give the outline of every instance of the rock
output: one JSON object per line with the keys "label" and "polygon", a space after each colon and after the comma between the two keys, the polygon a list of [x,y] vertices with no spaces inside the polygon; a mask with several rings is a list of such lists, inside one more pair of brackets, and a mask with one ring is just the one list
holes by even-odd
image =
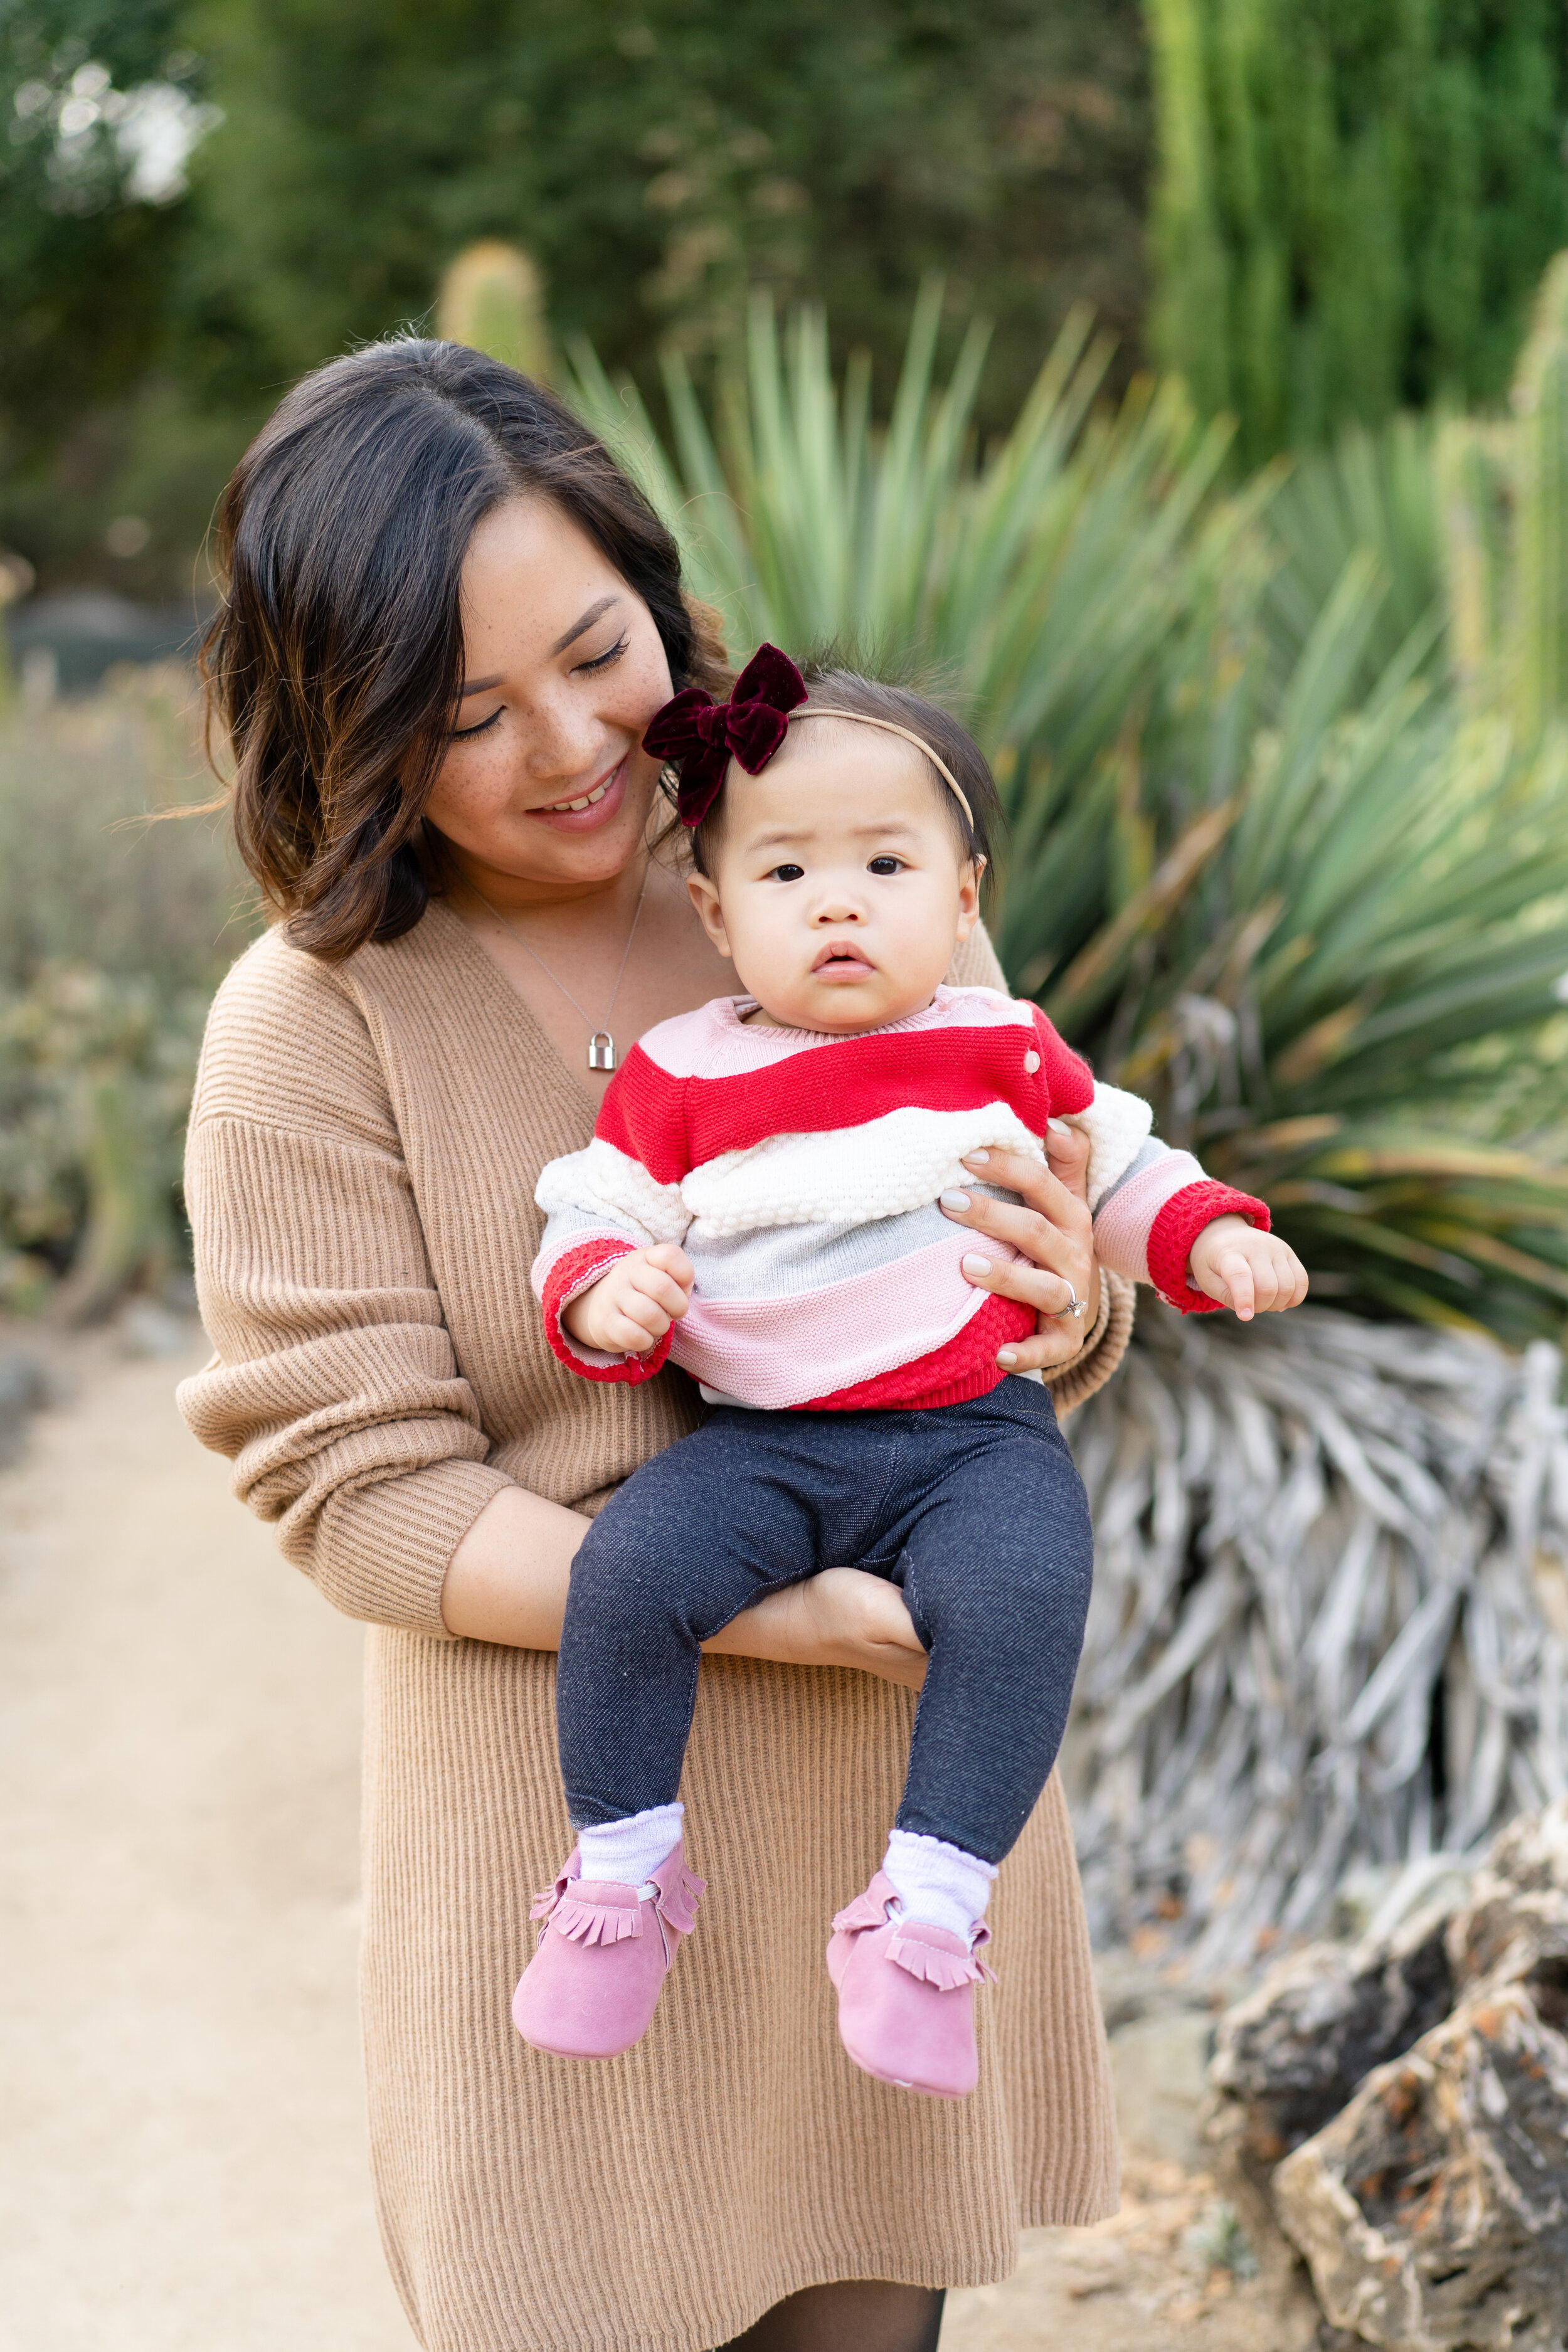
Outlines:
{"label": "rock", "polygon": [[1468,1903],[1451,1916],[1442,1938],[1447,1976],[1458,1991],[1452,2012],[1420,2034],[1408,2051],[1374,2068],[1342,2111],[1287,2156],[1271,2176],[1272,2208],[1282,2230],[1305,2258],[1330,2327],[1398,2352],[1559,2352],[1568,2338],[1568,1802],[1560,1802],[1503,1832],[1474,1879]]}
{"label": "rock", "polygon": [[1329,2325],[1393,2352],[1556,2352],[1568,2337],[1568,2041],[1537,2009],[1528,1974],[1509,1979],[1506,1968],[1466,1994],[1453,2013],[1397,2060],[1374,2070],[1342,2114],[1285,2159],[1273,2176],[1273,2203],[1280,2224],[1305,2258]]}
{"label": "rock", "polygon": [[1415,1916],[1385,1938],[1350,1946],[1316,1945],[1279,1965],[1251,1995],[1227,2011],[1219,2022],[1208,2080],[1220,2097],[1211,2114],[1211,2135],[1240,2149],[1259,2183],[1285,2156],[1339,2112],[1370,2068],[1399,2053],[1446,2014],[1452,2003],[1453,1978],[1445,1937],[1448,1913],[1441,1903]]}
{"label": "rock", "polygon": [[1468,1906],[1455,1917],[1448,1934],[1447,1949],[1455,1981],[1462,1985],[1502,1970],[1510,1977],[1537,1972],[1536,2005],[1555,2022],[1563,2023],[1568,1971],[1550,1965],[1568,1961],[1568,1801],[1560,1801],[1538,1814],[1523,1817],[1499,1834],[1473,1882]]}
{"label": "rock", "polygon": [[1447,2013],[1452,2000],[1452,1976],[1444,1935],[1457,1887],[1446,1880],[1446,1894],[1385,1935],[1352,1944],[1317,1944],[1279,1964],[1254,1992],[1231,2008],[1219,2021],[1208,2079],[1214,2094],[1200,2125],[1216,2178],[1239,2213],[1267,2275],[1279,2283],[1297,2266],[1296,2249],[1280,2232],[1271,2189],[1277,2165],[1342,2108],[1370,2068],[1400,2053]]}
{"label": "rock", "polygon": [[1185,2008],[1148,2014],[1125,2023],[1110,2035],[1110,2050],[1122,2155],[1135,2161],[1173,2161],[1190,2172],[1203,2169],[1209,2158],[1199,2134],[1199,2116],[1205,2095],[1205,2070],[1215,2032],[1212,2014]]}

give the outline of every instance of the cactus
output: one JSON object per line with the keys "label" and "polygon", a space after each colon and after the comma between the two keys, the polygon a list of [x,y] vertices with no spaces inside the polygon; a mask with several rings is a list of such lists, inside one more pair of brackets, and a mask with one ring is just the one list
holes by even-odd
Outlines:
{"label": "cactus", "polygon": [[1514,387],[1517,499],[1509,682],[1517,728],[1530,740],[1568,709],[1568,252],[1558,256],[1545,272]]}
{"label": "cactus", "polygon": [[1156,279],[1151,336],[1157,357],[1184,373],[1201,408],[1236,408],[1244,456],[1258,462],[1285,446],[1307,446],[1352,418],[1373,424],[1400,404],[1449,394],[1492,396],[1503,387],[1535,274],[1568,236],[1568,187],[1557,147],[1568,86],[1562,0],[1520,0],[1507,11],[1409,8],[1394,0],[1147,0],[1158,143],[1152,245]]}
{"label": "cactus", "polygon": [[1503,715],[1521,745],[1530,746],[1568,716],[1568,256],[1557,256],[1545,271],[1515,376],[1508,418],[1489,421],[1452,417],[1437,431],[1435,460],[1441,520],[1451,659],[1458,686],[1472,708]]}
{"label": "cactus", "polygon": [[548,383],[553,379],[555,364],[539,274],[529,256],[519,247],[496,240],[484,240],[469,246],[448,267],[441,282],[436,324],[439,336],[484,352],[532,378]]}

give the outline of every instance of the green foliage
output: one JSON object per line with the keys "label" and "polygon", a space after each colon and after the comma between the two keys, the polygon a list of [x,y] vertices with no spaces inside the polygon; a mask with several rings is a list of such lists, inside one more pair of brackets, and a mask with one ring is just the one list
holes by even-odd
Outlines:
{"label": "green foliage", "polygon": [[1157,281],[1151,340],[1163,362],[1184,372],[1201,407],[1239,415],[1243,453],[1256,463],[1280,446],[1310,445],[1350,418],[1375,423],[1397,406],[1499,393],[1507,381],[1529,297],[1546,258],[1568,239],[1568,194],[1560,151],[1568,97],[1568,16],[1561,0],[1148,0],[1159,150],[1152,236]]}
{"label": "green foliage", "polygon": [[937,257],[997,320],[1003,357],[992,392],[999,418],[1011,414],[1040,348],[1073,297],[1089,298],[1125,333],[1134,331],[1140,302],[1144,97],[1142,26],[1131,0],[1042,9],[1016,0],[753,0],[742,9],[718,0],[580,0],[571,8],[453,0],[438,10],[387,0],[195,0],[186,20],[226,120],[196,167],[208,237],[207,283],[271,372],[290,373],[427,311],[440,270],[475,237],[520,242],[542,268],[555,333],[587,332],[610,361],[650,373],[657,341],[671,332],[690,352],[717,349],[731,333],[753,282],[792,299],[810,289],[866,338],[890,376],[920,273]]}
{"label": "green foliage", "polygon": [[1532,743],[1568,722],[1568,254],[1563,254],[1546,271],[1513,383],[1508,421],[1448,420],[1438,435],[1436,463],[1446,520],[1446,550],[1457,669],[1472,709],[1503,714],[1521,740]]}
{"label": "green foliage", "polygon": [[205,1011],[213,987],[256,927],[218,821],[147,824],[145,814],[187,796],[197,775],[197,752],[184,709],[189,684],[176,672],[166,680],[129,681],[89,704],[0,719],[0,1297],[36,1302],[59,1275],[58,1307],[77,1316],[98,1312],[130,1279],[155,1279],[184,1253],[176,1185],[185,1118]]}
{"label": "green foliage", "polygon": [[[721,0],[580,0],[573,6],[361,0],[0,0],[0,107],[13,135],[0,145],[0,253],[9,301],[0,326],[0,533],[37,564],[45,585],[96,574],[144,593],[187,593],[192,555],[229,465],[288,381],[355,341],[430,320],[442,272],[478,238],[520,245],[541,268],[553,333],[588,332],[609,360],[654,383],[663,337],[702,360],[733,338],[752,283],[789,299],[815,292],[871,347],[885,398],[921,270],[940,259],[962,312],[980,303],[999,323],[986,398],[994,423],[1009,422],[1039,352],[1074,299],[1089,299],[1131,349],[1143,300],[1142,190],[1148,111],[1137,0],[1075,0],[1044,12],[1022,0],[758,0],[740,10]],[[121,91],[162,78],[224,112],[194,154],[188,199],[136,202],[108,131],[74,151],[68,188],[60,181],[60,114],[73,73],[98,63]],[[155,538],[139,568],[105,561],[104,527],[124,513],[144,517]]]}
{"label": "green foliage", "polygon": [[1568,1286],[1568,1184],[1550,1139],[1535,1150],[1561,1040],[1554,983],[1568,966],[1568,776],[1554,746],[1466,716],[1434,658],[1434,515],[1427,443],[1405,429],[1346,445],[1288,498],[1270,471],[1233,497],[1216,492],[1225,435],[1197,426],[1175,386],[1135,385],[1113,414],[1092,407],[1103,358],[1079,320],[1064,335],[1011,434],[977,450],[969,428],[982,351],[973,339],[943,384],[935,376],[935,291],[920,309],[888,431],[871,430],[862,369],[835,383],[820,321],[804,313],[780,344],[767,306],[754,308],[745,372],[726,379],[711,433],[678,359],[667,375],[676,451],[665,450],[630,384],[615,385],[579,345],[574,396],[632,464],[685,544],[696,587],[723,610],[735,646],[850,638],[873,658],[924,656],[971,714],[1002,782],[1013,832],[989,919],[1013,984],[1040,1001],[1105,1075],[1154,1096],[1166,1136],[1195,1143],[1217,1172],[1268,1193],[1325,1294],[1363,1310],[1483,1325],[1513,1339],[1560,1327]]}
{"label": "green foliage", "polygon": [[13,0],[0,11],[0,105],[8,136],[0,141],[0,278],[7,292],[0,320],[0,446],[6,464],[58,436],[62,425],[139,381],[157,352],[166,324],[171,280],[179,265],[184,208],[133,199],[128,164],[108,131],[97,124],[73,137],[60,128],[74,74],[96,65],[107,70],[119,92],[159,79],[184,89],[196,74],[195,60],[182,50],[180,0]]}

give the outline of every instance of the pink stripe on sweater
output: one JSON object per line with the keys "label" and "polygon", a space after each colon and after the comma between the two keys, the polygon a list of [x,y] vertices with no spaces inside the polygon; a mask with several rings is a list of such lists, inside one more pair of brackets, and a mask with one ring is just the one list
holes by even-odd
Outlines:
{"label": "pink stripe on sweater", "polygon": [[671,1358],[701,1383],[762,1409],[779,1410],[836,1393],[936,1350],[950,1342],[991,1296],[965,1280],[959,1265],[965,1253],[1010,1261],[1017,1253],[977,1233],[961,1231],[924,1250],[844,1282],[783,1297],[703,1302],[700,1288],[672,1336]]}
{"label": "pink stripe on sweater", "polygon": [[1204,1169],[1191,1154],[1173,1150],[1126,1181],[1100,1209],[1093,1223],[1095,1252],[1101,1265],[1132,1280],[1148,1283],[1152,1280],[1147,1263],[1147,1242],[1156,1216],[1165,1202],[1188,1185],[1204,1181]]}

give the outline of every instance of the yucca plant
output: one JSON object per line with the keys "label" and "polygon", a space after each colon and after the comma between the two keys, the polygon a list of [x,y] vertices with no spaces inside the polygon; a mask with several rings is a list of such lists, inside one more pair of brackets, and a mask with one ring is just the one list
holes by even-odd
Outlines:
{"label": "yucca plant", "polygon": [[574,395],[631,464],[683,541],[696,587],[723,612],[735,646],[848,640],[877,661],[932,666],[966,706],[996,767],[1012,825],[990,919],[1008,975],[1112,1076],[1158,1097],[1167,1134],[1196,1143],[1220,1173],[1265,1188],[1327,1294],[1375,1311],[1486,1328],[1514,1339],[1557,1329],[1568,1295],[1568,1179],[1535,1144],[1558,979],[1568,968],[1568,794],[1555,750],[1468,718],[1446,689],[1429,440],[1418,426],[1350,441],[1293,484],[1275,470],[1224,491],[1225,429],[1196,426],[1178,386],[1139,383],[1113,413],[1096,409],[1106,354],[1081,317],[1070,322],[1011,434],[980,448],[969,426],[984,340],[972,330],[944,384],[934,374],[941,289],[923,295],[888,427],[874,431],[864,369],[834,382],[821,319],[801,313],[781,341],[768,304],[754,305],[744,364],[721,382],[711,428],[678,358],[666,366],[672,452],[628,385],[612,386],[583,346],[574,353]]}
{"label": "yucca plant", "polygon": [[[834,381],[821,320],[753,309],[747,351],[706,414],[678,360],[667,369],[668,447],[633,392],[574,352],[574,396],[641,476],[741,653],[766,635],[795,649],[836,638],[896,668],[933,667],[965,705],[996,769],[1012,823],[989,918],[1007,971],[1110,1076],[1156,1097],[1163,1131],[1270,1202],[1312,1269],[1318,1305],[1281,1325],[1235,1332],[1145,1304],[1131,1363],[1072,1425],[1098,1525],[1098,1586],[1066,1761],[1097,1933],[1191,1940],[1202,1965],[1245,1963],[1261,1937],[1321,1923],[1347,1868],[1394,1869],[1484,1839],[1510,1811],[1568,1782],[1568,1423],[1555,1402],[1568,1266],[1559,1057],[1568,1049],[1568,779],[1555,729],[1454,677],[1459,570],[1432,426],[1405,420],[1235,488],[1222,427],[1199,428],[1177,386],[1140,383],[1114,411],[1098,405],[1105,355],[1081,318],[1071,322],[1011,435],[981,446],[968,424],[984,346],[972,333],[944,383],[935,374],[938,293],[923,299],[889,423],[874,428],[863,369]],[[1512,510],[1495,497],[1486,528],[1504,542]],[[1522,1366],[1492,1338],[1535,1343]]]}

